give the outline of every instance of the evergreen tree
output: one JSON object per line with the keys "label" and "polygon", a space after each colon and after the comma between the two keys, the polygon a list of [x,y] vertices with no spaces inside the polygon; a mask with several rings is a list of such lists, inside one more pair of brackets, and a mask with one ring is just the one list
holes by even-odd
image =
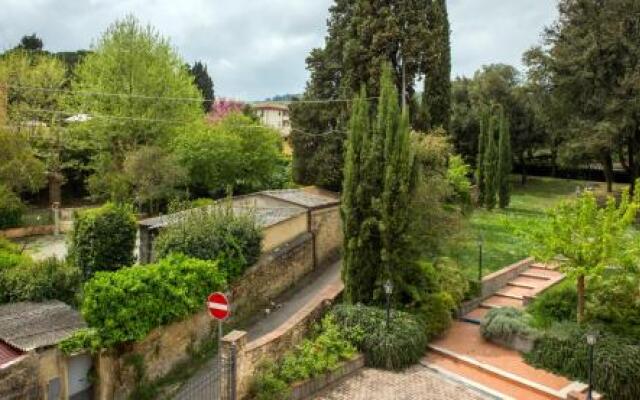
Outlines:
{"label": "evergreen tree", "polygon": [[496,205],[496,198],[499,181],[498,160],[499,153],[498,146],[498,139],[497,135],[499,128],[497,118],[493,114],[488,118],[487,139],[485,146],[484,159],[483,166],[485,183],[484,198],[484,204],[488,210],[492,210]]}
{"label": "evergreen tree", "polygon": [[203,109],[205,113],[209,112],[214,101],[214,85],[212,80],[207,70],[207,66],[198,60],[193,66],[189,68],[189,70],[194,79],[194,83],[200,91],[203,97]]}
{"label": "evergreen tree", "polygon": [[479,194],[479,204],[482,205],[484,204],[486,189],[485,162],[485,153],[488,139],[489,119],[489,115],[487,109],[482,109],[480,117],[480,131],[478,137],[478,150],[476,170],[476,175]]}
{"label": "evergreen tree", "polygon": [[451,118],[451,65],[450,32],[446,0],[434,0],[428,14],[429,27],[432,35],[430,42],[430,55],[426,61],[425,70],[424,88],[422,100],[422,106],[426,129],[441,127],[448,132]]}
{"label": "evergreen tree", "polygon": [[408,111],[401,112],[398,102],[398,93],[393,83],[391,68],[387,65],[382,71],[380,96],[375,123],[370,123],[366,97],[364,89],[353,105],[346,150],[342,200],[342,211],[345,246],[343,277],[345,284],[345,297],[348,302],[378,303],[383,301],[382,284],[388,279],[393,279],[395,298],[405,304],[414,294],[411,289],[416,287],[419,274],[415,260],[415,252],[412,241],[411,197],[415,188],[415,164],[411,144]]}
{"label": "evergreen tree", "polygon": [[510,202],[510,176],[512,164],[511,143],[509,123],[505,115],[504,110],[500,106],[499,119],[499,139],[498,176],[499,180],[498,185],[498,199],[500,208],[506,208]]}
{"label": "evergreen tree", "polygon": [[34,33],[30,35],[26,35],[21,38],[20,43],[16,47],[16,49],[20,49],[30,51],[43,51],[43,41]]}

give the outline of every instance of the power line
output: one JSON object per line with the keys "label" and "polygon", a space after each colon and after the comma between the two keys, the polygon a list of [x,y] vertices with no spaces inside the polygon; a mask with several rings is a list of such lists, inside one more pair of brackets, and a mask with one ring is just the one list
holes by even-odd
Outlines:
{"label": "power line", "polygon": [[[216,101],[212,99],[193,97],[179,97],[157,96],[142,95],[122,93],[101,92],[42,87],[8,84],[3,87],[21,90],[30,90],[46,92],[64,93],[83,96],[99,96],[110,97],[133,98],[148,100],[163,100],[181,102],[195,102]],[[345,103],[352,102],[354,99],[308,99],[286,100],[273,100],[253,101],[237,100],[229,99],[232,101],[236,101],[248,104],[258,105],[261,104],[289,104],[312,103]],[[380,97],[368,97],[364,100],[376,100]]]}

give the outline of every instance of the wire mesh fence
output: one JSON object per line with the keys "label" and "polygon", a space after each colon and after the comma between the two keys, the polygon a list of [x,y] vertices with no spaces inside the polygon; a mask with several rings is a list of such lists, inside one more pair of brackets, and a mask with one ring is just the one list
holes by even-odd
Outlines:
{"label": "wire mesh fence", "polygon": [[235,385],[232,383],[234,379],[234,357],[221,357],[219,353],[216,357],[211,360],[194,376],[184,384],[173,398],[175,400],[234,400],[235,395],[234,391]]}

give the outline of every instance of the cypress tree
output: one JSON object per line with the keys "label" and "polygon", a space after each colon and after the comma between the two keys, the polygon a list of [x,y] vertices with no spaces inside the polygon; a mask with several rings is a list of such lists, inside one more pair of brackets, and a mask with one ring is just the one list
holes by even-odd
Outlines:
{"label": "cypress tree", "polygon": [[499,146],[498,169],[499,178],[498,189],[498,200],[500,208],[506,208],[510,202],[510,182],[509,180],[512,167],[511,141],[510,136],[509,123],[505,115],[504,109],[501,106],[499,116],[500,120],[499,127]]}
{"label": "cypress tree", "polygon": [[485,154],[488,136],[489,120],[489,115],[487,109],[482,109],[480,115],[480,129],[478,137],[478,149],[476,171],[476,175],[479,194],[478,201],[480,205],[484,204],[486,189],[485,162]]}
{"label": "cypress tree", "polygon": [[380,303],[384,300],[382,285],[387,279],[392,279],[395,287],[394,296],[399,299],[410,297],[411,288],[417,287],[414,281],[420,278],[411,233],[412,223],[410,202],[415,188],[415,164],[411,143],[408,111],[400,112],[398,92],[394,84],[390,66],[386,64],[382,70],[380,95],[375,123],[370,124],[366,95],[363,89],[353,104],[346,149],[341,211],[343,222],[345,251],[342,274],[345,285],[345,298],[347,302]]}
{"label": "cypress tree", "polygon": [[487,133],[487,139],[485,147],[484,160],[485,191],[484,196],[484,204],[488,210],[492,210],[496,205],[496,197],[499,180],[498,161],[499,152],[498,145],[498,139],[497,135],[499,128],[497,119],[493,114],[489,118]]}
{"label": "cypress tree", "polygon": [[424,118],[427,129],[441,127],[449,132],[451,108],[451,65],[450,28],[446,0],[433,0],[429,8],[428,19],[431,37],[429,50],[430,56],[426,63],[425,70],[424,89],[423,93],[421,119]]}

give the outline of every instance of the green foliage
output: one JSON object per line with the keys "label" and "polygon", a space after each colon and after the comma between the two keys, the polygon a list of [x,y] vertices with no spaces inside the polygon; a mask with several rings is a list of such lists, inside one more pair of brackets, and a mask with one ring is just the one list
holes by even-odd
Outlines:
{"label": "green foliage", "polygon": [[381,284],[387,279],[391,279],[396,289],[393,297],[402,303],[410,302],[413,294],[421,290],[413,288],[417,271],[417,250],[411,234],[413,219],[411,204],[416,185],[416,168],[409,128],[407,109],[401,112],[398,102],[398,96],[392,79],[390,66],[384,66],[381,81],[381,93],[375,119],[370,121],[368,103],[364,88],[354,102],[348,138],[341,212],[343,221],[344,249],[343,279],[345,283],[345,297],[348,302],[376,303],[382,300]]}
{"label": "green foliage", "polygon": [[417,311],[417,313],[424,322],[426,335],[429,341],[441,335],[450,325],[452,320],[452,312],[455,308],[457,304],[449,293],[442,291],[426,295]]}
{"label": "green foliage", "polygon": [[75,219],[73,229],[69,237],[69,258],[73,264],[79,268],[87,278],[97,271],[114,270],[133,263],[133,251],[135,244],[137,227],[135,218],[129,206],[108,203],[101,207],[80,212]]}
{"label": "green foliage", "polygon": [[499,131],[498,148],[499,152],[498,157],[498,163],[497,167],[498,171],[497,193],[498,197],[498,204],[500,208],[505,208],[509,205],[510,201],[511,190],[510,177],[512,166],[511,141],[509,123],[506,119],[504,109],[500,106],[499,117]]}
{"label": "green foliage", "polygon": [[207,66],[200,61],[196,61],[189,69],[189,71],[193,77],[194,83],[200,91],[204,100],[202,104],[204,113],[209,112],[214,101],[214,84],[207,70]]}
{"label": "green foliage", "polygon": [[231,114],[213,125],[201,126],[183,132],[175,137],[172,146],[179,161],[189,172],[191,186],[195,189],[217,195],[223,194],[228,187],[232,187],[236,192],[245,193],[274,188],[269,186],[273,183],[273,177],[278,173],[282,158],[282,140],[278,132],[268,127],[260,127],[248,117],[240,114]]}
{"label": "green foliage", "polygon": [[469,179],[471,172],[470,165],[466,164],[461,156],[456,154],[449,158],[449,164],[446,173],[447,180],[453,191],[453,200],[467,207],[471,205],[471,183]]}
{"label": "green foliage", "polygon": [[154,264],[128,267],[112,272],[98,272],[85,284],[81,311],[88,325],[98,331],[101,345],[105,347],[111,347],[119,343],[139,340],[145,337],[152,329],[178,320],[203,309],[203,301],[210,292],[223,289],[225,282],[225,276],[218,266],[219,262],[199,260],[181,255],[172,255]]}
{"label": "green foliage", "polygon": [[605,207],[599,207],[594,193],[588,190],[580,194],[576,200],[564,202],[550,212],[546,221],[539,227],[524,232],[535,245],[534,252],[538,259],[548,260],[558,254],[564,258],[561,268],[569,277],[577,279],[578,287],[578,305],[577,315],[579,320],[584,319],[585,278],[600,276],[605,268],[610,265],[632,266],[637,263],[640,249],[636,238],[629,229],[635,218],[640,202],[640,190],[632,199],[626,190],[618,203],[612,196],[608,199]]}
{"label": "green foliage", "polygon": [[11,191],[4,185],[0,183],[0,229],[15,227],[21,224],[25,208],[20,199],[16,194]]}
{"label": "green foliage", "polygon": [[81,284],[81,273],[76,267],[55,258],[51,258],[41,261],[35,261],[26,255],[19,254],[13,246],[4,246],[0,250],[0,303],[27,301],[40,301],[55,299],[74,305],[76,301],[76,296]]}
{"label": "green foliage", "polygon": [[338,305],[331,312],[345,337],[365,354],[368,365],[373,367],[398,370],[410,366],[419,360],[424,354],[427,343],[427,336],[421,319],[411,314],[395,310],[391,310],[391,322],[387,330],[386,323],[386,313],[384,309],[359,305]]}
{"label": "green foliage", "polygon": [[486,140],[483,160],[484,192],[483,203],[488,210],[494,209],[496,205],[496,197],[500,180],[499,161],[499,151],[498,147],[499,137],[499,120],[494,115],[490,115],[488,119],[488,125],[486,133]]}
{"label": "green foliage", "polygon": [[[619,400],[634,400],[640,397],[640,381],[634,378],[640,368],[640,347],[636,342],[605,332],[601,332],[594,348],[594,388],[608,398]],[[574,323],[564,323],[556,325],[536,339],[533,350],[524,356],[527,362],[539,368],[543,368],[565,376],[585,382],[588,378],[588,347],[586,339],[587,329],[580,327]]]}
{"label": "green foliage", "polygon": [[502,341],[508,341],[515,336],[526,338],[536,338],[539,332],[530,326],[531,322],[531,317],[520,310],[513,308],[507,307],[503,308],[493,309],[488,312],[483,319],[481,325],[481,333],[484,338],[488,340],[495,339]]}
{"label": "green foliage", "polygon": [[592,289],[587,300],[587,318],[591,321],[604,324],[610,332],[623,336],[629,336],[640,342],[640,272],[636,271],[628,271],[617,268],[612,271],[606,271],[601,278],[592,278],[589,283]]}
{"label": "green foliage", "polygon": [[10,192],[18,192],[27,191],[34,192],[45,186],[46,178],[45,164],[38,159],[34,148],[29,142],[27,135],[21,132],[14,132],[7,130],[5,126],[0,126],[0,185],[3,199],[4,201]]}
{"label": "green foliage", "polygon": [[102,347],[98,330],[93,328],[84,328],[74,332],[73,334],[59,343],[58,348],[67,356],[88,350],[92,352],[92,353],[97,351]]}
{"label": "green foliage", "polygon": [[576,319],[577,315],[578,294],[575,286],[572,282],[567,280],[545,291],[537,296],[534,301],[528,306],[527,311],[533,316],[535,325],[539,327],[549,327],[553,322],[568,321],[572,321]]}
{"label": "green foliage", "polygon": [[253,264],[258,260],[261,250],[262,231],[250,209],[244,212],[234,212],[230,205],[225,203],[205,208],[187,210],[177,216],[175,222],[163,229],[154,241],[154,255],[157,260],[172,253],[179,252],[195,258],[206,260],[222,260],[221,266],[231,282],[241,275],[245,269]]}
{"label": "green foliage", "polygon": [[318,329],[319,331],[314,338],[306,339],[293,350],[285,354],[278,364],[268,363],[261,365],[259,374],[255,377],[250,389],[251,398],[259,400],[281,400],[288,399],[290,391],[289,385],[295,382],[305,380],[331,371],[337,368],[341,362],[352,359],[356,353],[356,349],[344,336],[332,315],[324,316]]}

